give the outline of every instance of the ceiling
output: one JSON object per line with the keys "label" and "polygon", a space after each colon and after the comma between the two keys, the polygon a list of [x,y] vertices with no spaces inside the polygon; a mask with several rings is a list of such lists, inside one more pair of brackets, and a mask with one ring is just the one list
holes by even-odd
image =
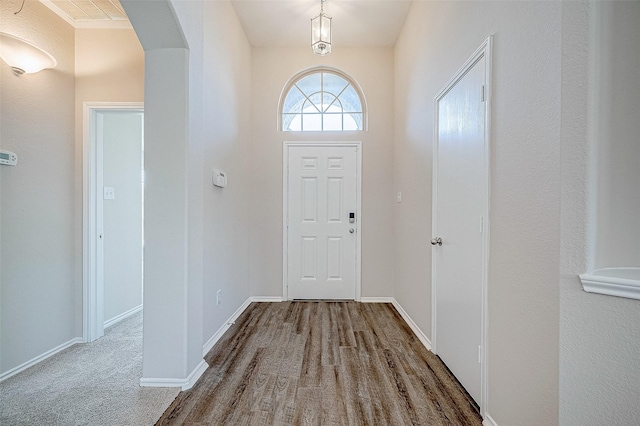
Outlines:
{"label": "ceiling", "polygon": [[[401,30],[411,5],[411,0],[326,0],[324,7],[325,13],[332,18],[332,39],[334,46],[367,47],[393,46]],[[251,45],[258,47],[304,47],[310,45],[310,20],[320,13],[320,0],[230,0]],[[76,28],[131,28],[130,24],[118,0],[39,0]]]}
{"label": "ceiling", "polygon": [[[326,0],[324,6],[325,13],[332,18],[332,35],[334,47],[344,46],[359,47],[393,46],[402,28],[411,5],[410,0]],[[320,13],[320,0],[231,0],[251,45],[258,47],[303,47],[310,45],[310,20]]]}
{"label": "ceiling", "polygon": [[123,8],[118,0],[39,0],[42,3],[74,27],[79,28],[132,28]]}

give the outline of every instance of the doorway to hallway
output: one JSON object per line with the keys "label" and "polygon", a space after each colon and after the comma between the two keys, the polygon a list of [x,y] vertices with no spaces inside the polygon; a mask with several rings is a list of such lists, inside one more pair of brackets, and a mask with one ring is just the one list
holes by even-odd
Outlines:
{"label": "doorway to hallway", "polygon": [[84,224],[83,255],[84,262],[83,281],[84,298],[83,303],[84,341],[92,341],[104,335],[104,329],[141,310],[143,286],[143,201],[144,185],[143,148],[143,109],[141,103],[85,103],[84,180]]}

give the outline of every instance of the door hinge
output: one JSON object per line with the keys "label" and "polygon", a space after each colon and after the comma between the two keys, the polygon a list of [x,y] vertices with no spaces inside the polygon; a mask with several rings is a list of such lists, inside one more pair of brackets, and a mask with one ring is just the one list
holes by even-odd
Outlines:
{"label": "door hinge", "polygon": [[484,218],[485,217],[481,216],[480,221],[480,233],[483,233],[484,231]]}
{"label": "door hinge", "polygon": [[478,346],[478,363],[482,363],[482,346]]}
{"label": "door hinge", "polygon": [[482,85],[481,88],[481,101],[484,102],[485,100],[485,85]]}

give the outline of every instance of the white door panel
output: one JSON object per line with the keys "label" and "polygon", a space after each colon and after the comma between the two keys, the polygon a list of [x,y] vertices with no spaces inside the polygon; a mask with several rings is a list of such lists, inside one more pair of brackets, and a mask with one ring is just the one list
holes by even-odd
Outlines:
{"label": "white door panel", "polygon": [[288,299],[354,299],[356,280],[356,223],[349,223],[349,212],[357,213],[357,151],[355,147],[333,146],[288,146],[287,181],[287,271]]}
{"label": "white door panel", "polygon": [[433,245],[433,266],[435,313],[434,349],[474,399],[481,403],[482,366],[479,359],[482,344],[483,326],[484,218],[487,201],[487,167],[485,159],[485,106],[483,90],[486,80],[485,58],[483,54],[437,100],[437,128],[434,165],[434,236],[442,239],[442,245]]}

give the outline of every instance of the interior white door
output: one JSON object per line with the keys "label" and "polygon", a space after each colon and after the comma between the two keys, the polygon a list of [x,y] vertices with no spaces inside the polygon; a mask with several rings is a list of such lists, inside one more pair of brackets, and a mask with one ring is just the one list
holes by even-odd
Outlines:
{"label": "interior white door", "polygon": [[[288,146],[287,215],[287,278],[289,299],[354,299],[356,282],[356,245],[357,195],[357,148],[341,146]],[[350,214],[355,216],[350,223]]]}
{"label": "interior white door", "polygon": [[434,349],[474,399],[480,404],[481,399],[481,352],[483,325],[484,224],[487,201],[487,170],[485,150],[485,111],[484,92],[486,72],[484,54],[475,60],[436,98],[437,128],[434,150],[434,209],[433,271],[435,328],[434,333]]}

